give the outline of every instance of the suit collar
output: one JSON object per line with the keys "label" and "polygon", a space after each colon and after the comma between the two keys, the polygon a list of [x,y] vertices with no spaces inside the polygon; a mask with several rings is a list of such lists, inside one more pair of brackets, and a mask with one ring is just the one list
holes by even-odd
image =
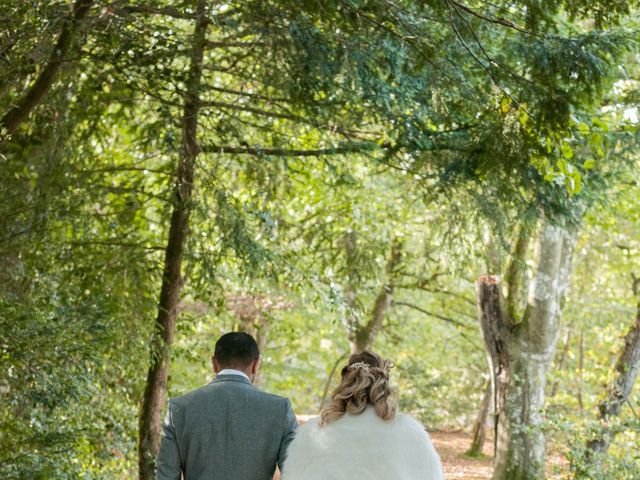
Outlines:
{"label": "suit collar", "polygon": [[218,372],[218,375],[225,375],[229,374],[234,375],[238,375],[243,377],[249,379],[248,375],[243,371],[235,369],[230,368],[226,368]]}
{"label": "suit collar", "polygon": [[248,385],[252,385],[251,381],[243,376],[232,374],[224,374],[222,375],[218,375],[213,379],[211,383],[216,383],[229,381],[248,384]]}

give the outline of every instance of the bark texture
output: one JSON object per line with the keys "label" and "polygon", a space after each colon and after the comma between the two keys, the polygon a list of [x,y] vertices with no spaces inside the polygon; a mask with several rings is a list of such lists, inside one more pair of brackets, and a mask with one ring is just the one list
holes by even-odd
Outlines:
{"label": "bark texture", "polygon": [[71,47],[82,22],[87,15],[93,3],[93,0],[76,0],[73,5],[71,13],[64,23],[55,45],[47,63],[43,68],[33,84],[22,97],[0,120],[0,125],[10,134],[16,131],[20,125],[40,102],[50,89],[56,78],[57,74],[65,59]]}
{"label": "bark texture", "polygon": [[195,163],[198,152],[196,131],[198,122],[199,104],[199,94],[201,79],[203,54],[206,42],[207,19],[204,0],[198,0],[196,7],[197,18],[193,38],[192,54],[182,119],[182,142],[174,191],[174,203],[167,242],[157,317],[155,323],[150,364],[140,414],[138,451],[139,475],[141,480],[152,480],[155,475],[155,459],[158,454],[161,431],[161,414],[166,401],[167,385],[170,363],[170,351],[173,340],[175,324],[182,285],[181,271],[183,255],[189,232],[189,221],[194,179]]}
{"label": "bark texture", "polygon": [[596,437],[587,443],[588,460],[595,463],[606,454],[610,444],[617,432],[610,427],[608,420],[619,415],[624,404],[628,399],[640,371],[640,279],[633,277],[633,291],[638,301],[635,321],[624,337],[624,344],[615,364],[613,380],[608,389],[607,397],[599,404],[599,418],[602,424],[602,429]]}
{"label": "bark texture", "polygon": [[[514,318],[509,314],[517,311],[517,301],[507,307],[502,295],[500,279],[494,276],[482,276],[477,283],[478,315],[491,365],[494,396],[495,414],[494,427],[496,453],[493,480],[538,480],[544,478],[545,438],[542,430],[543,412],[545,397],[546,374],[553,361],[559,329],[558,324],[561,301],[567,290],[571,263],[572,239],[565,230],[548,222],[543,222],[537,239],[535,272],[529,288],[527,303],[520,318]],[[522,261],[526,248],[519,239],[516,244],[512,261]],[[519,268],[508,268],[511,282],[523,282],[524,277]],[[512,302],[519,297],[519,286],[510,285],[508,289]]]}
{"label": "bark texture", "polygon": [[515,319],[520,317],[526,305],[526,293],[527,283],[526,271],[527,269],[526,258],[531,238],[531,234],[525,226],[519,224],[516,234],[516,239],[511,260],[506,274],[508,294],[507,295],[507,312],[511,319]]}

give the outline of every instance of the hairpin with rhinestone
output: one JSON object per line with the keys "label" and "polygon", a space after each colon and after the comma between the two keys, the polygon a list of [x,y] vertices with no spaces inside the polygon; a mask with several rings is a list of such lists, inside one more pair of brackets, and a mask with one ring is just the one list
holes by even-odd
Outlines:
{"label": "hairpin with rhinestone", "polygon": [[363,369],[366,371],[369,371],[369,365],[364,362],[356,362],[348,366],[349,371],[350,370]]}

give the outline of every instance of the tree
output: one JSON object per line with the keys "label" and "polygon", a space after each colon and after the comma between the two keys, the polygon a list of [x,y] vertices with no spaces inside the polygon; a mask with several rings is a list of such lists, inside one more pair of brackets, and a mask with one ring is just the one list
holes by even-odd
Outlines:
{"label": "tree", "polygon": [[47,62],[42,68],[38,76],[34,82],[17,102],[0,120],[0,129],[5,129],[7,134],[12,135],[25,120],[31,111],[36,107],[51,88],[56,79],[56,75],[66,58],[76,39],[79,30],[93,3],[93,0],[76,0],[72,7],[68,17],[64,22],[56,43]]}
{"label": "tree", "polygon": [[[456,2],[339,2],[251,1],[208,6],[199,89],[193,97],[193,24],[204,20],[190,5],[176,2],[134,3],[117,1],[85,13],[86,31],[76,24],[62,67],[46,78],[47,92],[13,135],[1,145],[2,243],[0,254],[9,268],[0,273],[9,298],[7,332],[13,321],[28,325],[10,350],[11,364],[22,373],[29,369],[16,359],[47,338],[48,320],[60,328],[58,308],[74,321],[59,330],[60,352],[75,352],[83,359],[91,356],[91,347],[73,350],[71,330],[95,332],[97,366],[113,355],[125,365],[116,376],[92,368],[83,387],[101,407],[102,421],[130,442],[131,399],[143,398],[140,466],[149,477],[167,381],[172,335],[191,326],[188,313],[176,320],[178,299],[220,304],[229,283],[237,290],[262,282],[275,289],[308,290],[340,320],[355,311],[364,344],[394,342],[406,314],[416,311],[463,331],[465,314],[440,304],[448,287],[459,287],[465,281],[449,277],[444,286],[430,281],[444,247],[423,248],[424,212],[433,206],[427,193],[447,194],[453,203],[476,188],[474,202],[493,188],[482,208],[491,211],[493,201],[519,198],[549,174],[565,186],[542,198],[551,212],[562,204],[554,198],[578,193],[576,178],[588,180],[588,169],[559,154],[569,155],[571,112],[591,100],[621,38],[606,22],[626,10],[619,2],[605,10],[601,1],[535,6],[523,14],[507,2],[485,5]],[[0,37],[0,61],[10,66],[0,79],[2,113],[10,112],[58,57],[50,51],[70,24],[67,2],[13,2],[1,21],[12,35]],[[348,283],[343,240],[352,229],[358,238],[357,308],[344,309]],[[595,15],[602,30],[585,34],[558,30],[562,5],[577,17]],[[28,432],[28,419],[41,411],[41,403],[24,402],[26,410],[7,409],[7,418],[17,418],[15,432]],[[111,439],[91,437],[91,446],[75,444],[79,465],[94,451],[108,452]],[[152,338],[146,395],[137,370],[146,335]],[[58,396],[82,413],[77,426],[95,426],[72,393]],[[18,382],[10,378],[12,405],[20,404],[31,390]],[[394,267],[394,236],[402,225],[404,242],[399,264]],[[56,362],[51,377],[72,385],[62,362]],[[106,462],[89,466],[95,475],[112,475]],[[450,232],[447,242],[457,235],[448,218],[437,225]],[[61,458],[39,444],[40,458]],[[49,414],[53,422],[61,419],[61,402]],[[423,304],[402,296],[419,291]],[[474,201],[457,205],[473,211]],[[108,353],[109,341],[120,354]]]}
{"label": "tree", "polygon": [[[640,370],[640,301],[638,301],[638,307],[635,321],[623,338],[623,345],[614,367],[614,375],[606,396],[598,406],[599,419],[602,424],[601,430],[597,432],[595,438],[590,439],[587,444],[587,468],[600,461],[606,453],[613,438],[618,432],[609,425],[613,418],[619,415],[624,404],[628,400]],[[633,275],[632,290],[636,298],[640,299],[640,280]],[[585,473],[582,467],[579,472]]]}
{"label": "tree", "polygon": [[200,91],[207,26],[209,22],[205,0],[198,0],[195,9],[196,18],[192,44],[192,50],[182,122],[181,148],[174,188],[174,202],[165,254],[165,259],[151,359],[140,415],[139,457],[140,479],[153,479],[155,475],[155,460],[160,446],[162,411],[166,397],[166,389],[170,360],[170,349],[172,344],[182,283],[182,262],[189,229],[189,221],[193,191],[196,160],[199,148],[197,138],[198,121],[200,105]]}
{"label": "tree", "polygon": [[[478,282],[478,315],[492,366],[492,381],[494,385],[496,455],[493,479],[535,479],[544,478],[545,443],[542,428],[546,380],[546,374],[553,361],[557,339],[560,304],[568,287],[571,258],[572,241],[564,229],[546,220],[541,226],[536,248],[536,268],[529,292],[529,297],[521,317],[513,318],[513,312],[520,311],[519,298],[522,287],[520,272],[522,267],[511,268],[508,283],[510,296],[506,306],[502,296],[500,281],[497,277],[482,276]],[[516,253],[511,262],[521,262],[525,259]],[[518,243],[526,242],[526,236],[521,236]],[[521,248],[518,244],[515,251]]]}
{"label": "tree", "polygon": [[493,395],[492,384],[489,380],[485,385],[481,406],[476,420],[472,429],[472,442],[470,448],[466,453],[470,456],[475,457],[481,456],[485,442],[486,436],[486,428],[491,406],[491,402]]}

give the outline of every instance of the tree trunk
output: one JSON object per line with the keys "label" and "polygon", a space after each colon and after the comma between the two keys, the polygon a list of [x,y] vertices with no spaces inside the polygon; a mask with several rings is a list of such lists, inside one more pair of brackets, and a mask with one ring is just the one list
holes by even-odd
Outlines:
{"label": "tree trunk", "polygon": [[[570,348],[570,344],[572,336],[572,324],[570,323],[567,328],[567,331],[562,350],[559,358],[556,365],[556,370],[559,372],[563,370]],[[553,384],[549,397],[555,397],[558,391],[560,383],[559,379],[556,379]]]}
{"label": "tree trunk", "polygon": [[399,239],[395,238],[391,242],[391,247],[385,270],[385,282],[380,289],[374,303],[370,318],[366,325],[357,327],[352,343],[352,350],[354,353],[371,348],[375,339],[382,328],[382,324],[385,316],[391,305],[394,289],[394,277],[395,271],[401,262],[403,250],[403,243]]}
{"label": "tree trunk", "polygon": [[491,404],[492,390],[492,381],[487,381],[484,387],[484,394],[480,410],[472,431],[472,442],[468,451],[466,452],[468,456],[476,457],[482,454],[486,436],[486,427]]}
{"label": "tree trunk", "polygon": [[526,225],[520,224],[516,230],[516,238],[511,260],[506,275],[508,292],[506,302],[507,313],[510,318],[514,320],[521,317],[523,310],[526,306],[527,274],[526,276],[527,266],[526,259],[531,239],[531,233]]}
{"label": "tree trunk", "polygon": [[512,328],[505,315],[504,303],[500,288],[500,279],[496,276],[482,276],[477,283],[477,298],[478,316],[491,368],[491,379],[494,408],[494,450],[497,454],[502,432],[506,429],[505,414],[505,401],[509,378],[510,361],[507,350]]}
{"label": "tree trunk", "polygon": [[638,300],[637,311],[635,321],[624,337],[624,345],[616,362],[614,369],[615,375],[606,397],[599,405],[599,418],[602,424],[601,429],[596,437],[587,443],[587,458],[591,463],[599,461],[607,452],[610,444],[617,432],[610,427],[609,419],[619,415],[624,403],[628,399],[640,370],[640,279],[634,278],[633,285],[633,291]]}
{"label": "tree trunk", "polygon": [[[546,373],[553,360],[558,334],[558,320],[561,299],[564,295],[568,286],[570,260],[572,241],[561,228],[545,222],[541,228],[536,247],[537,268],[529,290],[529,297],[521,321],[517,322],[507,314],[501,291],[499,278],[486,276],[480,278],[477,287],[478,315],[488,353],[491,360],[494,389],[495,419],[495,462],[493,480],[536,480],[544,478],[545,439],[542,429],[542,415],[545,397]],[[516,281],[522,281],[522,275],[517,275]],[[509,292],[516,292],[515,287],[510,287]]]}
{"label": "tree trunk", "polygon": [[578,380],[576,396],[578,402],[579,412],[581,416],[584,412],[584,406],[582,393],[583,383],[584,361],[584,330],[582,327],[580,331],[579,344],[579,353],[578,376]]}
{"label": "tree trunk", "polygon": [[41,71],[36,80],[26,93],[0,120],[0,131],[3,127],[9,135],[15,132],[20,125],[48,92],[55,81],[57,73],[63,63],[81,23],[88,13],[94,0],[76,0],[72,7],[72,11],[63,26],[55,46],[47,63]]}
{"label": "tree trunk", "polygon": [[359,321],[357,295],[357,288],[360,281],[360,277],[358,267],[358,237],[356,231],[351,229],[343,237],[345,252],[345,265],[347,272],[344,295],[347,308],[346,317],[347,337],[352,340],[355,336]]}
{"label": "tree trunk", "polygon": [[208,21],[206,15],[206,0],[198,0],[196,9],[197,17],[193,39],[193,46],[182,120],[182,143],[174,192],[174,202],[167,244],[158,309],[153,338],[150,365],[140,415],[138,455],[140,480],[152,480],[155,475],[155,458],[158,454],[161,431],[161,414],[166,400],[167,384],[170,362],[170,350],[173,340],[175,323],[182,284],[181,269],[184,250],[188,236],[189,224],[194,177],[195,163],[198,152],[197,139],[197,130],[199,107],[199,93],[201,80],[203,53],[206,41],[206,29]]}

